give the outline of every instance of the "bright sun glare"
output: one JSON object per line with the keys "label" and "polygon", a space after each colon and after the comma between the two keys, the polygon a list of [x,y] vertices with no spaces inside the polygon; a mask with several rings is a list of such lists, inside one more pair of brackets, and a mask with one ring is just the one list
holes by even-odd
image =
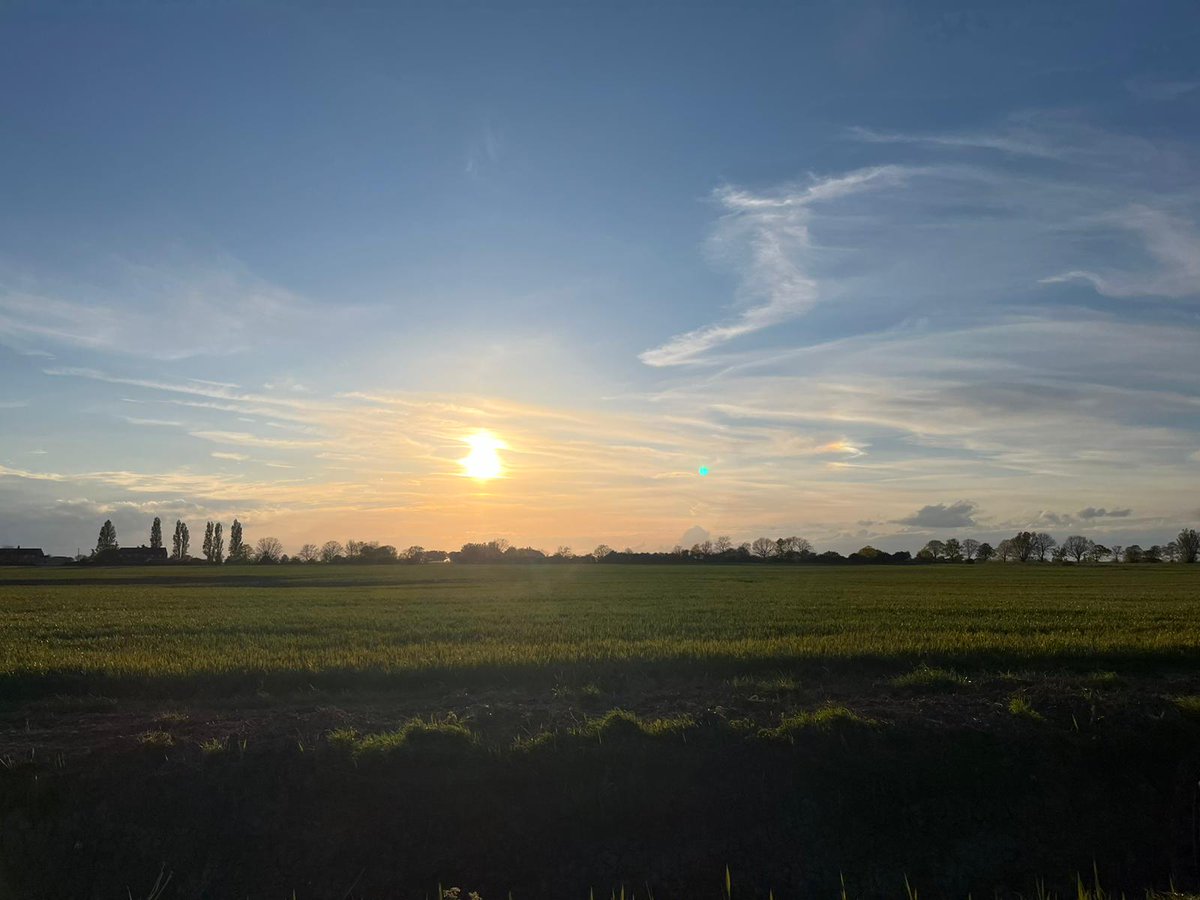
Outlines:
{"label": "bright sun glare", "polygon": [[470,453],[460,461],[467,476],[479,480],[489,480],[500,476],[504,470],[497,451],[507,447],[504,443],[488,432],[482,431],[463,439],[471,448]]}

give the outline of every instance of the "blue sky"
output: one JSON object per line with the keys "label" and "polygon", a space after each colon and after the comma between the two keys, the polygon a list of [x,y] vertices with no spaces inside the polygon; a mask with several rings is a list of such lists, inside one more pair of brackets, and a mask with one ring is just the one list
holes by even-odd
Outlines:
{"label": "blue sky", "polygon": [[[1001,536],[1024,526],[1149,544],[1200,518],[1200,351],[1200,17],[1193,3],[1082,4],[826,3],[784,5],[405,5],[399,8],[213,4],[193,8],[4,6],[0,17],[0,542],[74,551],[112,517],[124,543],[138,543],[151,518],[241,518],[250,536],[278,535],[287,546],[350,537],[438,547],[499,536],[536,545],[668,547],[690,528],[744,538],[799,533],[821,546],[915,548],[932,536]],[[505,477],[483,484],[461,477],[467,437],[482,428],[504,441]]]}

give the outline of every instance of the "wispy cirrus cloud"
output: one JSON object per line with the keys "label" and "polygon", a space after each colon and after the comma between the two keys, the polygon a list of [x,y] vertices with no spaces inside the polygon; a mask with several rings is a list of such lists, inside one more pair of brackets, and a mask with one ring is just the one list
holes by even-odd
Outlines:
{"label": "wispy cirrus cloud", "polygon": [[0,342],[27,354],[51,356],[45,346],[71,348],[168,361],[203,355],[227,356],[271,340],[301,333],[321,322],[314,304],[249,272],[241,263],[228,257],[218,256],[203,260],[168,260],[147,264],[111,259],[96,267],[92,281],[72,280],[0,269]]}
{"label": "wispy cirrus cloud", "polygon": [[718,255],[730,257],[742,276],[737,295],[742,311],[730,321],[705,326],[675,336],[662,345],[640,353],[641,362],[658,367],[696,363],[705,352],[740,337],[786,322],[808,311],[821,297],[819,281],[808,271],[807,258],[814,249],[809,229],[810,207],[855,193],[895,185],[903,181],[906,171],[895,165],[860,170],[835,177],[812,180],[809,184],[767,193],[755,193],[730,187],[719,189],[713,196],[726,213],[712,241]]}
{"label": "wispy cirrus cloud", "polygon": [[1099,226],[1108,225],[1111,230],[1131,233],[1140,239],[1155,266],[1134,272],[1107,267],[1100,269],[1076,269],[1040,279],[1044,284],[1080,281],[1091,284],[1100,294],[1118,298],[1143,297],[1164,297],[1176,299],[1200,295],[1200,235],[1194,223],[1163,211],[1139,204],[1098,220]]}

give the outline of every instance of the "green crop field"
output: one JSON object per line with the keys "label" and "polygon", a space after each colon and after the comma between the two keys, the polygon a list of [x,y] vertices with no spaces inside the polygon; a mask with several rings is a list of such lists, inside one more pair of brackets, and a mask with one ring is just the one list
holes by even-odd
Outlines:
{"label": "green crop field", "polygon": [[752,665],[791,660],[943,661],[967,666],[1074,663],[1191,665],[1200,647],[1200,568],[1176,565],[1101,567],[991,565],[894,568],[741,567],[539,566],[298,567],[16,570],[0,573],[0,672],[10,683],[56,676],[147,679],[235,673],[340,675],[544,667],[632,662]]}
{"label": "green crop field", "polygon": [[440,882],[477,889],[486,897],[604,896],[891,897],[910,882],[928,897],[1079,895],[1076,872],[1123,892],[1200,886],[1194,841],[1200,701],[1200,565],[959,565],[884,567],[751,565],[293,566],[25,569],[0,570],[0,897],[423,897]]}

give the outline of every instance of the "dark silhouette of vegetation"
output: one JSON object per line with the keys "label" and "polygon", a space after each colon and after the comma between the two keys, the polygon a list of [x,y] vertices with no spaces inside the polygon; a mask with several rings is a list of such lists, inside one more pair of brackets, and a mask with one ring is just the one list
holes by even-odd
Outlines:
{"label": "dark silhouette of vegetation", "polygon": [[160,517],[155,517],[152,524],[150,534],[150,542],[149,546],[153,549],[157,549],[162,547],[162,526]]}
{"label": "dark silhouette of vegetation", "polygon": [[228,562],[232,564],[244,563],[248,561],[249,552],[243,540],[243,529],[241,523],[235,518],[231,526],[229,543]]}
{"label": "dark silhouette of vegetation", "polygon": [[[1047,532],[1021,531],[995,545],[972,538],[931,539],[914,555],[907,551],[887,552],[868,545],[845,556],[833,550],[817,552],[809,540],[796,536],[776,538],[762,537],[736,546],[727,535],[703,541],[688,548],[676,545],[671,551],[620,551],[601,543],[591,553],[579,554],[562,544],[552,554],[533,547],[515,547],[504,539],[466,543],[456,551],[430,550],[416,544],[400,552],[395,546],[354,539],[302,545],[294,555],[285,554],[282,542],[272,536],[259,539],[252,549],[246,544],[241,523],[235,518],[229,532],[228,556],[225,551],[222,523],[207,521],[203,541],[203,560],[211,564],[362,564],[367,565],[444,563],[481,564],[535,563],[553,564],[572,563],[694,563],[727,564],[736,563],[834,565],[983,564],[989,561],[1068,565],[1111,563],[1196,563],[1200,557],[1200,532],[1186,527],[1170,543],[1143,548],[1138,544],[1105,546],[1083,535],[1070,535],[1060,544]],[[137,557],[119,558],[113,553],[118,547],[115,526],[107,520],[101,529],[95,550],[86,561],[112,563],[131,562]],[[189,529],[181,519],[176,522],[171,561],[188,562]],[[156,517],[151,528],[151,549],[161,540],[161,521]]]}
{"label": "dark silhouette of vegetation", "polygon": [[97,543],[94,551],[96,556],[117,550],[119,546],[118,542],[116,529],[111,520],[106,520],[101,528],[99,532]]}

